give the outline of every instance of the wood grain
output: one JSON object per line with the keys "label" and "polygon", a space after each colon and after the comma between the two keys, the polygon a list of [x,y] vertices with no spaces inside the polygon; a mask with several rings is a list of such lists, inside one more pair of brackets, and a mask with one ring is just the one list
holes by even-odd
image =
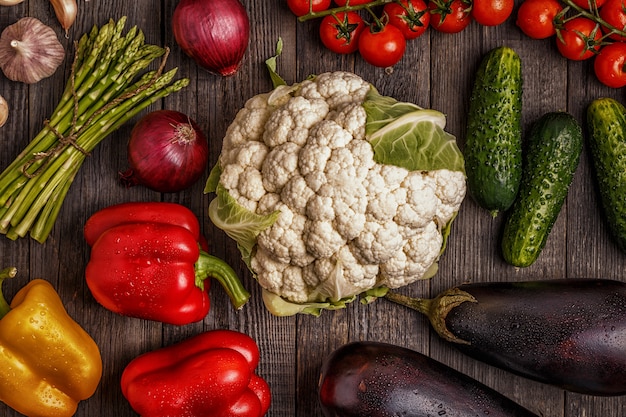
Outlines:
{"label": "wood grain", "polygon": [[[241,261],[235,244],[211,224],[206,213],[211,196],[203,194],[203,180],[185,192],[162,195],[140,187],[125,189],[116,184],[117,172],[126,167],[126,143],[132,127],[131,122],[102,142],[85,162],[68,195],[49,240],[42,245],[27,238],[14,241],[0,237],[0,252],[3,266],[16,265],[19,275],[3,286],[8,300],[30,279],[41,277],[54,283],[71,316],[93,336],[102,351],[105,373],[95,396],[80,404],[77,416],[136,416],[120,392],[119,379],[124,366],[134,357],[146,351],[171,344],[205,330],[228,328],[248,333],[258,341],[262,356],[259,373],[269,381],[273,394],[271,417],[308,417],[321,416],[315,392],[322,360],[334,349],[351,340],[377,340],[405,346],[427,354],[486,383],[544,417],[617,417],[626,415],[626,397],[602,398],[569,393],[499,371],[463,356],[435,336],[424,317],[381,299],[370,306],[356,303],[341,311],[325,312],[320,316],[274,317],[264,309],[259,289]],[[455,135],[463,148],[467,107],[474,72],[484,53],[495,46],[509,45],[522,57],[524,84],[524,130],[546,111],[567,110],[583,123],[586,106],[596,97],[607,96],[624,101],[624,90],[607,89],[594,78],[590,62],[568,62],[559,55],[552,40],[534,41],[521,35],[512,18],[500,27],[488,28],[473,24],[461,34],[448,35],[429,30],[426,35],[410,43],[402,61],[390,72],[365,64],[357,55],[337,56],[325,50],[317,38],[317,22],[298,23],[283,0],[244,0],[252,22],[250,44],[239,73],[226,79],[201,70],[175,46],[169,22],[176,0],[79,1],[79,17],[66,38],[48,2],[25,1],[19,5],[0,8],[0,30],[23,16],[35,16],[55,29],[69,56],[54,75],[30,87],[0,77],[0,92],[12,106],[9,121],[0,131],[0,170],[7,166],[41,128],[60,96],[69,72],[74,40],[95,25],[123,16],[144,31],[149,42],[172,47],[168,68],[178,67],[181,75],[191,78],[191,86],[151,107],[180,110],[196,120],[210,138],[211,166],[218,158],[225,129],[249,97],[272,89],[263,61],[273,54],[279,36],[285,43],[278,70],[288,83],[298,82],[309,75],[332,70],[353,71],[374,84],[381,93],[445,112],[448,121],[447,130]],[[217,283],[211,290],[212,309],[203,322],[177,327],[115,315],[99,306],[85,285],[83,273],[90,253],[82,238],[82,225],[92,213],[109,205],[127,201],[161,201],[177,202],[191,208],[198,216],[213,253],[232,264],[253,296],[242,311],[234,311]],[[493,218],[468,198],[463,202],[438,274],[431,280],[418,282],[402,290],[413,296],[431,296],[448,287],[464,282],[577,277],[606,277],[625,280],[626,255],[618,250],[604,221],[588,152],[586,148],[566,202],[540,259],[530,267],[519,271],[507,265],[500,256],[499,241],[503,217]],[[20,415],[0,403],[0,415],[11,417]]]}

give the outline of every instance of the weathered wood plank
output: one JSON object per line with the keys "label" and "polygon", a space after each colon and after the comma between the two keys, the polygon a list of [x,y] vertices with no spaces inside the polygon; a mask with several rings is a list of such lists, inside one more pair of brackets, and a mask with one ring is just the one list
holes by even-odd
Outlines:
{"label": "weathered wood plank", "polygon": [[[136,416],[122,395],[118,382],[125,365],[135,356],[210,329],[229,328],[245,332],[257,340],[262,356],[258,372],[270,382],[273,394],[272,417],[302,417],[321,416],[316,395],[320,364],[333,349],[353,340],[376,340],[405,346],[427,354],[474,377],[546,417],[619,416],[626,414],[626,398],[596,398],[568,393],[499,371],[464,356],[435,336],[424,316],[382,300],[369,305],[352,304],[344,310],[325,312],[320,316],[275,317],[265,310],[260,290],[243,264],[235,244],[211,224],[206,213],[211,196],[203,194],[203,181],[178,194],[160,194],[139,186],[126,190],[117,183],[117,173],[126,167],[126,145],[132,126],[131,122],[102,143],[85,162],[68,195],[50,239],[43,246],[27,238],[13,241],[0,237],[2,264],[18,266],[19,276],[3,286],[8,299],[31,278],[42,277],[54,283],[69,312],[94,338],[102,350],[105,373],[95,396],[80,404],[77,416]],[[54,27],[69,56],[55,75],[29,87],[0,77],[0,92],[12,106],[9,122],[0,131],[0,169],[6,167],[40,129],[60,96],[70,68],[74,40],[93,26],[123,16],[143,30],[149,42],[171,47],[167,68],[179,67],[179,76],[190,77],[191,86],[151,107],[180,110],[198,122],[209,138],[211,166],[216,162],[226,128],[247,99],[272,88],[263,62],[274,53],[279,36],[284,42],[284,49],[277,69],[288,83],[299,82],[309,75],[332,70],[353,71],[374,84],[381,93],[444,112],[447,116],[447,130],[455,135],[463,148],[467,108],[473,75],[483,54],[493,47],[505,44],[514,48],[522,58],[524,82],[524,131],[545,112],[565,109],[583,123],[586,106],[596,97],[610,96],[622,101],[624,91],[607,89],[593,77],[589,62],[571,63],[560,57],[552,40],[530,41],[515,26],[513,18],[500,27],[484,28],[474,24],[461,34],[447,35],[433,31],[409,44],[405,58],[390,72],[366,64],[358,55],[338,56],[324,49],[317,37],[318,21],[298,23],[282,0],[245,0],[252,24],[249,48],[238,75],[226,79],[202,70],[175,45],[169,21],[177,1],[113,0],[106,2],[79,2],[80,12],[76,23],[66,39],[48,3],[26,1],[17,6],[0,8],[0,29],[29,14]],[[198,216],[213,253],[232,264],[252,294],[251,302],[241,311],[234,311],[218,283],[213,283],[210,314],[201,322],[186,326],[172,326],[118,316],[97,305],[84,282],[84,269],[90,253],[82,238],[82,225],[96,210],[121,201],[176,201],[192,209]],[[500,254],[500,236],[504,215],[494,219],[468,197],[463,204],[435,279],[414,283],[401,291],[412,296],[432,296],[442,290],[465,281],[527,280],[532,278],[607,277],[625,280],[626,257],[612,241],[603,217],[588,152],[586,148],[567,200],[543,253],[534,265],[521,271],[506,265]],[[12,417],[19,415],[0,403],[0,414]]]}

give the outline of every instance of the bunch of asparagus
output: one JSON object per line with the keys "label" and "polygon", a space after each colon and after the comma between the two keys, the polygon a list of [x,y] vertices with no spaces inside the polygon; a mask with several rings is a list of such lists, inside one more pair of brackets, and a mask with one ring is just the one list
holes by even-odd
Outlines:
{"label": "bunch of asparagus", "polygon": [[[61,98],[50,119],[46,120],[42,129],[16,158],[0,175],[0,232],[12,240],[29,235],[42,244],[50,234],[65,197],[86,156],[105,138],[150,105],[190,84],[188,78],[174,80],[177,68],[164,72],[169,49],[145,43],[144,33],[135,26],[123,34],[127,17],[122,17],[116,22],[112,20],[100,27],[94,26],[90,32],[83,35],[77,43],[71,74]],[[160,59],[160,67],[155,70],[146,70],[156,59]]]}

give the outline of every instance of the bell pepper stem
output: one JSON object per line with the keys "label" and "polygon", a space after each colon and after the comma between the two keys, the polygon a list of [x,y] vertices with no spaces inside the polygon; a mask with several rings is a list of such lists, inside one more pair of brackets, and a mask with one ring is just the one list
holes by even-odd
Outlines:
{"label": "bell pepper stem", "polygon": [[247,302],[250,297],[250,293],[245,288],[234,270],[226,262],[219,258],[209,254],[201,249],[199,258],[195,265],[195,280],[196,284],[199,288],[204,289],[204,280],[210,277],[216,279],[221,285],[229,297],[233,306],[237,309],[241,309]]}
{"label": "bell pepper stem", "polygon": [[2,291],[2,284],[6,278],[13,278],[17,272],[17,268],[13,267],[8,267],[0,270],[0,319],[6,315],[10,310],[10,306],[6,300]]}

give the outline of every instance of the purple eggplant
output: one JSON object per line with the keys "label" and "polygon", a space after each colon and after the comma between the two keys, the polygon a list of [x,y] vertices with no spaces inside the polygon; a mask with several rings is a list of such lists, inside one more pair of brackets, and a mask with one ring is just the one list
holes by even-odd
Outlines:
{"label": "purple eggplant", "polygon": [[445,416],[450,417],[472,417],[479,416],[500,417],[538,417],[532,412],[478,381],[418,352],[399,346],[376,342],[354,342],[341,346],[329,355],[322,366],[318,392],[322,411],[326,417],[388,417],[392,416],[415,417]]}
{"label": "purple eggplant", "polygon": [[478,360],[524,377],[574,392],[600,396],[614,396],[626,394],[626,283],[607,279],[563,279],[555,280],[464,284],[443,292],[433,299],[412,298],[390,292],[385,297],[392,301],[412,308],[426,315],[439,335],[456,346],[462,352]]}

